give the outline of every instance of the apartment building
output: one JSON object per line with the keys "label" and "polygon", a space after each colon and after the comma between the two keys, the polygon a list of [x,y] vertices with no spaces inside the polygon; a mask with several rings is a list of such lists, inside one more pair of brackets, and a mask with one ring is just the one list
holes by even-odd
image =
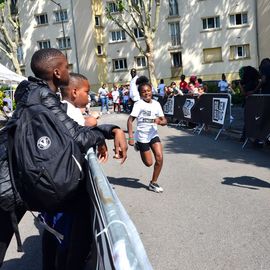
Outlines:
{"label": "apartment building", "polygon": [[[220,79],[222,73],[226,73],[229,80],[238,78],[238,71],[241,66],[248,65],[258,67],[259,49],[258,45],[256,12],[258,9],[256,0],[170,0],[161,2],[160,20],[154,44],[155,49],[154,58],[157,79],[163,78],[167,82],[179,79],[180,74],[184,73],[188,76],[195,74],[206,80]],[[109,7],[112,11],[118,12],[112,0],[82,0],[78,1],[68,0],[51,1],[41,0],[26,0],[18,2],[20,15],[25,74],[30,76],[31,72],[29,62],[34,51],[40,48],[52,47],[61,49],[67,56],[72,71],[82,73],[88,77],[95,91],[104,81],[110,84],[114,82],[125,83],[130,81],[129,70],[133,67],[137,68],[140,75],[148,75],[146,58],[139,52],[134,43],[124,32],[105,16],[105,7]],[[144,36],[134,27],[134,32],[140,43],[144,43]]]}
{"label": "apartment building", "polygon": [[268,0],[257,0],[257,25],[258,43],[258,47],[259,61],[260,61],[264,58],[269,58],[270,56],[270,1]]}

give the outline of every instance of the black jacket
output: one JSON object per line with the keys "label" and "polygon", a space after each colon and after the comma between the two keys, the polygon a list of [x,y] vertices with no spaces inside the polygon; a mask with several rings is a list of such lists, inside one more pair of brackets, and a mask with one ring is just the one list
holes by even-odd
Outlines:
{"label": "black jacket", "polygon": [[[15,96],[15,100],[17,104],[17,108],[14,112],[12,117],[6,125],[5,129],[12,125],[13,122],[20,117],[21,109],[23,106],[37,103],[42,104],[55,113],[58,118],[62,121],[69,131],[71,135],[78,144],[82,152],[84,153],[91,147],[104,141],[104,139],[113,139],[112,129],[119,127],[112,125],[101,125],[97,127],[82,127],[69,117],[61,106],[60,100],[54,92],[50,89],[46,82],[36,78],[30,77],[28,81],[24,81],[20,83],[16,90]],[[8,247],[14,232],[11,222],[9,213],[0,209],[0,268],[2,264]],[[16,213],[18,224],[26,211],[23,206],[16,209]],[[1,140],[0,143],[4,143]]]}
{"label": "black jacket", "polygon": [[16,90],[15,95],[15,100],[17,104],[17,108],[14,113],[14,118],[19,117],[19,113],[21,105],[29,105],[35,103],[35,102],[40,103],[55,113],[58,119],[62,121],[69,131],[71,135],[78,144],[82,152],[86,152],[91,147],[101,143],[106,139],[113,139],[113,134],[111,130],[118,127],[114,125],[100,125],[96,127],[85,127],[81,126],[67,115],[62,106],[59,98],[49,87],[47,83],[37,78],[29,77],[28,81],[24,81],[19,84]]}

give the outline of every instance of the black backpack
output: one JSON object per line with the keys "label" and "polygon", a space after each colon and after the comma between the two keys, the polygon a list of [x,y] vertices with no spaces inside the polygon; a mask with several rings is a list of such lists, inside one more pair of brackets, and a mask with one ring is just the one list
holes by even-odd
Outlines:
{"label": "black backpack", "polygon": [[34,104],[22,108],[18,119],[15,124],[9,131],[9,140],[12,144],[12,163],[15,185],[27,209],[33,211],[39,211],[54,212],[64,210],[80,193],[80,188],[83,181],[83,175],[82,166],[84,158],[78,146],[63,123],[47,108],[40,104]]}

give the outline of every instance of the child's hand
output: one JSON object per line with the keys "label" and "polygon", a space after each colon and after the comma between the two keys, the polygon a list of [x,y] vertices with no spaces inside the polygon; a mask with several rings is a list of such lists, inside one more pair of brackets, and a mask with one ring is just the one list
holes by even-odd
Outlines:
{"label": "child's hand", "polygon": [[105,163],[108,159],[108,151],[106,143],[105,142],[102,144],[98,145],[97,149],[97,153],[98,159],[100,163]]}
{"label": "child's hand", "polygon": [[155,124],[160,125],[161,123],[161,119],[160,118],[156,118],[154,122]]}
{"label": "child's hand", "polygon": [[120,129],[116,128],[112,131],[114,134],[114,149],[115,153],[114,158],[121,159],[121,164],[123,164],[127,158],[127,151],[128,147],[126,142],[126,138],[124,132]]}
{"label": "child's hand", "polygon": [[128,138],[128,143],[130,146],[134,146],[135,142],[134,143],[134,138]]}

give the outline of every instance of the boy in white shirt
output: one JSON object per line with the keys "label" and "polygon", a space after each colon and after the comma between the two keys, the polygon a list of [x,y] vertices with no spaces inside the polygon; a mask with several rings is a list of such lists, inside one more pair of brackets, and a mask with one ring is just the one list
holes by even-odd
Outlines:
{"label": "boy in white shirt", "polygon": [[[128,131],[129,137],[128,141],[129,145],[134,145],[140,152],[143,163],[149,168],[153,163],[151,149],[153,153],[155,160],[154,169],[152,179],[149,184],[149,190],[151,190],[158,193],[163,192],[163,188],[158,185],[157,180],[162,168],[163,162],[163,156],[162,145],[159,138],[157,131],[157,125],[161,125],[163,126],[167,124],[167,120],[164,116],[161,106],[157,101],[152,99],[152,86],[147,82],[142,82],[138,87],[141,99],[136,102],[128,119],[127,124]],[[133,138],[133,131],[132,124],[135,119],[137,119],[137,128]]]}
{"label": "boy in white shirt", "polygon": [[83,116],[82,109],[85,109],[88,103],[88,96],[90,88],[90,85],[87,78],[80,74],[74,73],[70,73],[70,78],[69,85],[61,88],[62,102],[63,103],[67,104],[67,114],[72,118],[79,124],[83,126],[97,126],[97,121],[98,115],[88,116]]}

